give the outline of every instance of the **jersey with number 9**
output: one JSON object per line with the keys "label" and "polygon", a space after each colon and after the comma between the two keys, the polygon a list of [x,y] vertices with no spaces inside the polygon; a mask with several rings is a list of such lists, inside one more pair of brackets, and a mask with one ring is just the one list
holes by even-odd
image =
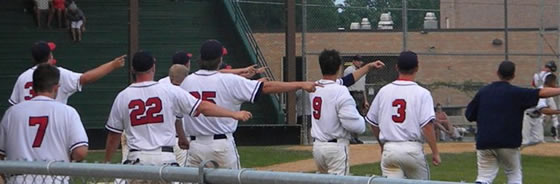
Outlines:
{"label": "jersey with number 9", "polygon": [[183,114],[195,115],[196,110],[201,101],[193,97],[179,87],[167,84],[163,84],[153,81],[148,82],[134,83],[124,90],[120,92],[114,101],[108,121],[105,127],[108,130],[117,133],[125,133],[127,139],[127,143],[130,149],[145,150],[153,150],[163,146],[174,146],[176,139],[175,122],[176,118],[182,118]]}
{"label": "jersey with number 9", "polygon": [[64,161],[68,162],[70,158],[70,154],[75,148],[88,145],[88,138],[85,131],[78,113],[75,109],[67,105],[57,102],[49,97],[39,96],[30,100],[14,105],[7,110],[0,125],[0,154],[6,156],[8,160],[49,160]]}
{"label": "jersey with number 9", "polygon": [[435,119],[435,115],[432,96],[428,90],[418,85],[414,82],[410,81],[397,80],[381,88],[371,105],[366,117],[366,121],[371,124],[380,128],[380,140],[385,141],[418,141],[423,142],[421,128],[430,122]]}

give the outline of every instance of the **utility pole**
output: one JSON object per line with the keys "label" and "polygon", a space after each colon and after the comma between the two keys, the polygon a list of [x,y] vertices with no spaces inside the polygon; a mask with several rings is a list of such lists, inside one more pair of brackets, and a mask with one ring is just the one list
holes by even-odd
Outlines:
{"label": "utility pole", "polygon": [[[287,68],[285,68],[287,76],[287,81],[296,81],[296,37],[295,39],[296,28],[295,11],[296,5],[295,0],[285,0],[286,12],[286,39],[285,41],[286,45],[286,64]],[[286,112],[287,110],[287,120],[288,124],[296,124],[296,99],[295,92],[288,92],[287,95]]]}
{"label": "utility pole", "polygon": [[508,26],[508,0],[504,0],[504,27],[505,49],[504,56],[505,54],[505,60],[509,60],[509,53],[508,36],[509,29]]}
{"label": "utility pole", "polygon": [[139,17],[138,19],[139,7],[139,0],[129,0],[129,44],[128,57],[129,75],[129,83],[131,83],[135,81],[134,76],[132,72],[132,58],[134,54],[138,49],[138,23]]}
{"label": "utility pole", "polygon": [[403,41],[402,46],[402,51],[406,51],[408,49],[407,46],[407,36],[408,32],[407,17],[407,0],[402,0],[402,31],[403,35],[402,37]]}

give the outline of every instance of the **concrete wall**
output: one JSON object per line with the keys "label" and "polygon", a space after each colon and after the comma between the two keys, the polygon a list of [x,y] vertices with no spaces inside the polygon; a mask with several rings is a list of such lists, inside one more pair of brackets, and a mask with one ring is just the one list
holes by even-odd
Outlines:
{"label": "concrete wall", "polygon": [[[503,0],[440,0],[440,10],[441,14],[439,18],[441,22],[441,28],[504,28],[504,9]],[[540,6],[541,0],[509,0],[508,3],[508,23],[510,28],[536,28],[540,27]],[[544,23],[545,27],[558,27],[558,0],[544,0]],[[446,19],[448,19],[448,25],[447,27]]]}
{"label": "concrete wall", "polygon": [[[472,97],[475,91],[464,89],[461,84],[469,84],[478,82],[486,84],[496,80],[497,65],[505,58],[501,56],[459,56],[419,55],[420,69],[416,80],[431,87],[435,101],[449,105],[465,105]],[[331,33],[308,33],[306,46],[308,54],[308,80],[316,80],[320,78],[320,72],[317,53],[325,49],[337,49],[344,55],[352,55],[356,53],[365,53],[362,55],[375,55],[372,53],[397,53],[401,51],[402,33],[396,32],[335,32]],[[409,33],[409,50],[422,53],[503,53],[504,45],[492,45],[493,39],[503,39],[503,32],[495,31],[485,31],[469,32],[465,31],[451,32],[430,32],[426,34],[415,32]],[[255,33],[254,35],[276,78],[281,79],[281,62],[284,52],[284,33]],[[536,54],[538,50],[538,36],[536,31],[518,31],[510,33],[510,53],[527,53]],[[517,65],[517,73],[513,83],[517,85],[530,86],[532,76],[540,67],[537,56],[510,56],[510,60],[514,61]],[[549,32],[545,37],[552,45],[556,49],[557,36]],[[301,47],[300,35],[297,35],[297,55],[301,54]],[[544,53],[549,54],[554,53],[545,45]],[[542,63],[556,58],[553,57],[543,57]],[[459,87],[446,87],[444,86],[458,84]]]}

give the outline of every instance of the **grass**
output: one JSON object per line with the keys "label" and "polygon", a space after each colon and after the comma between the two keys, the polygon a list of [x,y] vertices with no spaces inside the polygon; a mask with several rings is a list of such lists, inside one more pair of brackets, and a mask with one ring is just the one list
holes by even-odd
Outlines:
{"label": "grass", "polygon": [[[477,173],[476,158],[476,153],[447,154],[441,154],[443,164],[438,167],[430,166],[431,178],[433,180],[448,181],[462,181],[473,182],[476,178]],[[553,184],[558,183],[558,173],[560,173],[560,157],[554,157],[532,156],[522,155],[523,177],[524,183]],[[381,175],[379,163],[375,163],[373,164],[365,164],[351,167],[351,173],[361,176],[374,174],[377,175]],[[506,177],[501,169],[497,177],[493,182],[497,184],[506,183]],[[432,160],[429,155],[426,160]]]}
{"label": "grass", "polygon": [[[312,153],[309,151],[294,151],[283,149],[286,147],[284,146],[241,146],[238,149],[240,157],[242,167],[245,168],[262,167],[282,163],[308,159],[312,159]],[[86,161],[90,163],[99,162],[103,162],[105,151],[91,151],[86,158]],[[112,160],[112,163],[121,163],[121,154],[120,150],[114,153]]]}

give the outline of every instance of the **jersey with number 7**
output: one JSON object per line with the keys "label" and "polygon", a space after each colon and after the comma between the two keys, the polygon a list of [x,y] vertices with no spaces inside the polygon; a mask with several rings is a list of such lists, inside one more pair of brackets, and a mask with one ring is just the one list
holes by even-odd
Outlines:
{"label": "jersey with number 7", "polygon": [[370,109],[366,117],[366,121],[374,126],[379,127],[380,131],[379,139],[384,142],[391,142],[414,141],[423,142],[422,132],[421,128],[430,122],[435,119],[435,115],[432,96],[428,90],[411,81],[397,80],[380,89],[377,95],[371,104]]}
{"label": "jersey with number 7", "polygon": [[53,161],[70,161],[70,154],[76,148],[83,146],[88,146],[88,138],[85,131],[79,116],[75,109],[70,106],[58,102],[53,99],[43,96],[38,96],[28,101],[22,102],[11,107],[7,110],[0,125],[0,155],[5,155],[8,160],[26,160],[30,161],[34,160]]}

